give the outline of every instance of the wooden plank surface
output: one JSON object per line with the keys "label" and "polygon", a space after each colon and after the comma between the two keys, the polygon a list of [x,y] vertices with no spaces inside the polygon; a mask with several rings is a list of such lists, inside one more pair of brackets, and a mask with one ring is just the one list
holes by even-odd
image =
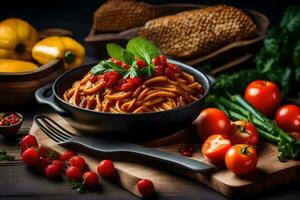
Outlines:
{"label": "wooden plank surface", "polygon": [[[278,154],[276,146],[266,142],[261,142],[258,147],[259,149],[259,159],[257,167],[255,171],[242,177],[237,176],[225,168],[219,168],[218,171],[209,176],[193,172],[187,171],[183,169],[177,169],[173,166],[166,166],[139,158],[135,159],[135,157],[126,158],[117,155],[113,157],[105,154],[97,154],[91,155],[89,151],[84,152],[80,151],[80,155],[86,158],[87,163],[92,170],[96,171],[97,165],[101,159],[112,159],[119,173],[119,178],[117,181],[120,185],[140,198],[141,194],[137,191],[136,186],[137,182],[142,178],[147,178],[153,181],[157,191],[163,194],[169,190],[176,190],[183,183],[176,181],[177,177],[174,172],[181,175],[194,179],[209,186],[219,192],[229,197],[257,192],[281,184],[293,181],[294,180],[300,178],[300,161],[295,161],[281,162],[277,159]],[[163,143],[158,140],[159,146],[154,147],[180,156],[178,150],[181,145],[188,141],[183,138],[191,133],[185,131],[170,139],[165,139]],[[35,124],[30,132],[37,137],[41,144],[60,153],[66,150],[58,145],[41,131]],[[74,133],[76,132],[64,119],[56,114],[46,114],[65,128]],[[198,150],[191,158],[199,161],[209,163],[209,161]],[[164,189],[164,184],[173,183],[173,188]],[[163,167],[169,170],[169,171],[162,170]],[[172,168],[172,173],[169,172]]]}
{"label": "wooden plank surface", "polygon": [[[129,199],[139,199],[117,185],[103,180],[101,181],[103,191],[96,193],[90,193],[80,194],[75,191],[68,188],[68,182],[64,180],[60,182],[56,182],[50,181],[45,177],[37,175],[25,167],[23,165],[20,161],[15,162],[2,162],[0,165],[0,199],[54,199],[58,200],[67,199],[71,199],[75,200],[80,199],[103,199],[107,200],[114,199]],[[163,194],[159,194],[157,198],[162,200],[169,199],[179,200],[186,199],[197,200],[201,199],[214,200],[225,200],[226,198],[203,184],[182,177],[178,177],[173,181],[162,186],[167,191]],[[276,200],[299,199],[300,195],[299,185],[300,181],[296,181],[288,184],[282,185],[258,194],[251,195],[247,198],[243,196],[243,199],[269,199]],[[24,134],[28,133],[31,126],[33,115],[37,113],[48,111],[49,109],[33,104],[23,108],[1,108],[2,111],[14,110],[18,111],[24,115],[24,121],[20,133]],[[18,150],[17,142],[13,141],[8,141],[0,136],[0,148],[7,150],[11,154],[19,155]],[[175,191],[174,188],[175,185],[179,186]]]}

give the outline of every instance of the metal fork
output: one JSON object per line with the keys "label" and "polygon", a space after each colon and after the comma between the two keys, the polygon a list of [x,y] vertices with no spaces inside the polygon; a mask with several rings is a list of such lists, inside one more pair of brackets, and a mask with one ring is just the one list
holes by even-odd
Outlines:
{"label": "metal fork", "polygon": [[206,174],[210,173],[214,171],[213,167],[201,162],[180,156],[170,153],[165,152],[152,148],[150,148],[139,145],[111,139],[102,138],[90,135],[78,136],[74,134],[62,127],[52,119],[46,116],[42,115],[35,115],[34,119],[36,123],[47,136],[56,142],[60,145],[73,144],[78,145],[87,149],[102,153],[125,153],[137,155],[145,158],[150,159],[164,163],[173,165],[190,170]]}

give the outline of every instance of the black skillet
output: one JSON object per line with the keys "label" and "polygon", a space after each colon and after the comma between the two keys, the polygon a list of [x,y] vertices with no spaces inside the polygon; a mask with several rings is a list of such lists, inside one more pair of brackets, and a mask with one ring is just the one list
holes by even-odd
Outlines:
{"label": "black skillet", "polygon": [[185,128],[195,120],[203,108],[204,100],[210,89],[210,80],[205,74],[199,71],[194,68],[179,62],[170,59],[169,62],[175,63],[184,71],[194,76],[196,80],[200,82],[205,87],[205,93],[202,98],[181,108],[159,112],[142,113],[132,114],[120,114],[104,112],[99,112],[76,107],[68,103],[63,100],[63,95],[66,90],[71,87],[73,82],[81,79],[96,63],[88,64],[68,71],[61,75],[53,84],[44,86],[36,91],[35,96],[37,101],[42,104],[46,104],[52,107],[55,111],[66,119],[73,127],[82,132],[95,134],[107,137],[130,141],[139,141],[160,138],[169,135]]}

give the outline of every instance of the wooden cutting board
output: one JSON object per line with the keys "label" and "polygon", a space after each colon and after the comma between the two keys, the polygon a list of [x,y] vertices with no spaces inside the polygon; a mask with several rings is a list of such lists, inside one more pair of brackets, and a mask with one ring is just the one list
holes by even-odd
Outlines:
{"label": "wooden cutting board", "polygon": [[[238,177],[223,167],[219,166],[217,172],[210,175],[206,175],[166,166],[140,159],[130,157],[95,154],[91,154],[91,152],[81,151],[77,153],[84,157],[91,170],[96,171],[97,165],[102,159],[112,159],[118,171],[118,179],[115,181],[128,191],[139,197],[143,196],[137,191],[136,186],[137,182],[142,178],[147,178],[153,181],[155,188],[158,193],[166,193],[171,191],[163,185],[172,183],[172,189],[176,190],[180,189],[180,185],[184,184],[182,180],[179,176],[184,176],[203,183],[226,196],[231,197],[235,196],[255,193],[271,187],[277,185],[289,182],[300,178],[300,161],[290,161],[282,163],[278,161],[277,156],[278,155],[276,146],[266,142],[259,143],[259,159],[257,169],[252,173],[242,177]],[[168,137],[154,141],[149,141],[146,145],[179,155],[178,150],[182,143],[188,142],[191,129],[187,129]],[[67,149],[58,145],[48,137],[33,123],[30,133],[36,136],[40,144],[60,153]],[[46,114],[68,130],[78,134],[63,118],[56,114]],[[198,150],[191,159],[209,163],[209,162]]]}

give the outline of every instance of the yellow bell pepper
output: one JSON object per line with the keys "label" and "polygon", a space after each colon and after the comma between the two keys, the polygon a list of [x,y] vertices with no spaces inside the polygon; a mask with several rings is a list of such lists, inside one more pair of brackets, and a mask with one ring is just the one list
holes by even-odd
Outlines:
{"label": "yellow bell pepper", "polygon": [[65,69],[69,69],[78,66],[82,65],[84,61],[85,51],[84,47],[76,41],[73,39],[69,37],[51,36],[40,41],[33,47],[32,54],[33,58],[40,64],[44,64],[54,59],[63,59],[65,65]]}
{"label": "yellow bell pepper", "polygon": [[0,72],[24,72],[33,71],[39,68],[38,67],[36,64],[35,64],[31,62],[17,60],[5,59],[0,59]]}
{"label": "yellow bell pepper", "polygon": [[16,18],[10,18],[5,20],[0,23],[0,58],[9,59],[14,59],[30,61],[32,57],[31,56],[31,52],[32,48],[38,40],[38,33],[30,24],[23,20]]}

